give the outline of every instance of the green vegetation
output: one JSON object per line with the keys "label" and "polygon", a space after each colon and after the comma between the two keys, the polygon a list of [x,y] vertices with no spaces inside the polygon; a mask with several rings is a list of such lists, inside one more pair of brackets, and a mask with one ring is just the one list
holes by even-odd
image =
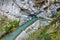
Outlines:
{"label": "green vegetation", "polygon": [[60,12],[58,12],[55,17],[54,17],[52,22],[47,26],[42,27],[35,32],[31,34],[27,40],[60,40]]}
{"label": "green vegetation", "polygon": [[[3,33],[3,35],[4,35],[15,30],[19,25],[20,21],[14,20],[10,20],[5,16],[1,17],[0,18],[0,33],[2,33]],[[3,36],[0,34],[0,37]]]}
{"label": "green vegetation", "polygon": [[19,25],[19,21],[15,20],[10,22],[9,22],[5,28],[4,29],[5,34],[6,33],[10,31],[8,30],[12,27],[15,27]]}

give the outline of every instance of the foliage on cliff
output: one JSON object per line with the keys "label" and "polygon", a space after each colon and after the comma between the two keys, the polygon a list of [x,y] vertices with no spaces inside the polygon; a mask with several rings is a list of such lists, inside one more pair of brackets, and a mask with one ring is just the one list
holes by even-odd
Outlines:
{"label": "foliage on cliff", "polygon": [[55,17],[54,17],[52,22],[47,26],[42,27],[38,30],[30,35],[28,39],[29,40],[60,40],[60,12],[58,13],[57,13]]}

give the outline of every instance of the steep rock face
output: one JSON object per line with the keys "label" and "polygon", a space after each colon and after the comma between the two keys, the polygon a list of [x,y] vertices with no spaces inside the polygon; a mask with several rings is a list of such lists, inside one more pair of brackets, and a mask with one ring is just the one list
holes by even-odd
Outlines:
{"label": "steep rock face", "polygon": [[[36,7],[40,7],[42,5],[47,3],[47,5],[48,7],[52,5],[51,4],[55,3],[56,2],[60,2],[60,0],[34,0],[35,5]],[[49,5],[48,6],[48,4],[49,4]]]}
{"label": "steep rock face", "polygon": [[3,0],[5,1],[0,1],[1,2],[1,6],[0,10],[5,13],[2,14],[6,13],[12,15],[17,15],[15,14],[19,15],[20,10],[17,5],[12,1],[14,0]]}
{"label": "steep rock face", "polygon": [[46,0],[34,0],[35,6],[38,7],[45,3]]}
{"label": "steep rock face", "polygon": [[[47,7],[47,10],[50,7],[50,2],[54,2],[55,0],[0,0],[0,13],[1,15],[7,15],[8,16],[10,15],[10,16],[19,17],[20,18],[21,17],[23,19],[27,20],[30,19],[31,17],[27,16],[31,14],[35,14],[38,13],[40,11],[43,10],[43,12],[46,11],[46,10],[43,9]],[[44,13],[43,15],[45,15]],[[49,10],[51,12],[51,11]],[[57,0],[56,1],[57,1]],[[48,3],[49,3],[49,4]],[[35,7],[36,6],[36,7]],[[49,13],[48,13],[49,14]],[[26,18],[26,19],[25,18]]]}

